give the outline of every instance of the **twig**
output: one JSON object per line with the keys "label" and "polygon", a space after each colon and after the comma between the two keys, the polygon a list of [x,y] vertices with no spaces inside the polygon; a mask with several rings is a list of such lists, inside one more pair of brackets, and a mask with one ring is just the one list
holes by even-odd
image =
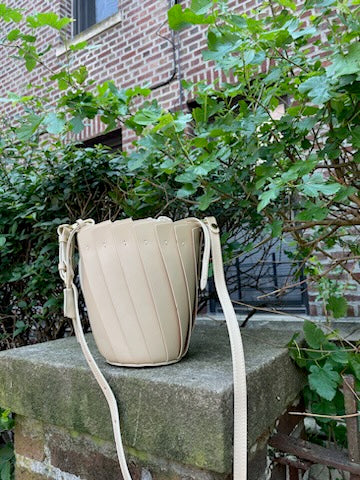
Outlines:
{"label": "twig", "polygon": [[356,417],[360,416],[360,412],[344,415],[328,415],[318,414],[303,412],[287,412],[291,415],[305,416],[314,417],[327,418],[337,420],[349,418]]}

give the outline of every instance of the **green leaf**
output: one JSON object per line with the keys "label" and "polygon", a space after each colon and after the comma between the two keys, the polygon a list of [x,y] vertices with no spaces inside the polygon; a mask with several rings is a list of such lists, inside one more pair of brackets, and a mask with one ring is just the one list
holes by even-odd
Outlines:
{"label": "green leaf", "polygon": [[316,392],[319,396],[329,401],[333,400],[336,394],[337,388],[341,381],[340,375],[335,371],[330,363],[326,363],[322,368],[316,365],[312,365],[310,368],[310,374],[308,378],[310,388]]}
{"label": "green leaf", "polygon": [[21,141],[25,141],[29,140],[36,131],[40,125],[43,120],[43,117],[39,115],[33,114],[31,114],[26,117],[24,117],[24,122],[21,126],[16,129],[16,133],[19,140]]}
{"label": "green leaf", "polygon": [[26,69],[30,72],[36,67],[37,63],[37,58],[34,54],[30,53],[31,54],[26,54],[24,57],[25,61],[25,65]]}
{"label": "green leaf", "polygon": [[136,170],[137,169],[143,166],[144,162],[144,154],[141,152],[131,152],[131,154],[127,164],[130,171]]}
{"label": "green leaf", "polygon": [[330,100],[332,96],[330,90],[329,79],[324,75],[319,76],[314,76],[309,78],[301,84],[299,85],[298,89],[300,93],[306,93],[312,101],[316,104],[323,104]]}
{"label": "green leaf", "polygon": [[69,49],[72,51],[76,51],[84,49],[84,48],[88,46],[87,41],[84,41],[77,43],[69,46]]}
{"label": "green leaf", "polygon": [[204,194],[199,197],[198,196],[199,205],[199,209],[202,211],[208,210],[207,209],[213,201],[214,201],[215,197],[214,193],[211,188],[207,188]]}
{"label": "green leaf", "polygon": [[186,184],[190,184],[195,181],[197,177],[196,173],[192,170],[185,172],[176,176],[175,179],[177,182]]}
{"label": "green leaf", "polygon": [[348,199],[348,197],[357,193],[358,189],[355,187],[350,187],[342,185],[341,188],[334,197],[334,201],[337,202],[342,202],[347,199]]}
{"label": "green leaf", "polygon": [[2,3],[0,5],[0,18],[1,18],[6,22],[8,22],[13,21],[17,23],[21,21],[23,17],[20,10],[19,9],[15,9],[8,7],[6,4]]}
{"label": "green leaf", "polygon": [[278,196],[280,192],[279,188],[278,188],[273,185],[271,185],[269,190],[266,191],[259,196],[260,202],[257,208],[257,212],[259,212],[263,210],[271,201],[276,199]]}
{"label": "green leaf", "polygon": [[191,184],[186,184],[182,186],[182,188],[178,190],[176,195],[177,195],[178,198],[185,198],[190,196],[196,192],[196,188],[193,184],[189,183]]}
{"label": "green leaf", "polygon": [[173,122],[175,126],[175,131],[178,132],[183,132],[187,126],[190,121],[191,123],[192,119],[192,115],[190,114],[186,114],[182,112],[175,114],[175,116]]}
{"label": "green leaf", "polygon": [[0,248],[4,246],[6,242],[6,237],[4,236],[0,236]]}
{"label": "green leaf", "polygon": [[283,225],[283,221],[279,220],[274,220],[270,225],[271,231],[271,235],[273,238],[278,237],[281,235]]}
{"label": "green leaf", "polygon": [[[208,31],[208,51],[203,51],[203,58],[206,60],[220,60],[222,59],[231,52],[236,51],[238,47],[243,43],[242,39],[237,35],[231,32],[218,32]],[[245,65],[251,62],[255,55],[255,53],[252,49],[244,53],[245,57],[244,59]]]}
{"label": "green leaf", "polygon": [[45,12],[43,13],[38,13],[35,15],[27,17],[27,22],[32,28],[36,28],[45,26],[49,26],[57,30],[61,30],[65,26],[72,22],[73,20],[67,17],[61,18],[54,12]]}
{"label": "green leaf", "polygon": [[303,327],[304,336],[307,343],[311,348],[316,349],[321,349],[324,345],[328,343],[327,337],[326,336],[320,327],[318,327],[315,323],[305,319]]}
{"label": "green leaf", "polygon": [[192,0],[191,5],[191,10],[192,10],[197,14],[204,14],[206,13],[212,8],[213,4],[213,0]]}
{"label": "green leaf", "polygon": [[12,446],[9,444],[5,445],[1,445],[0,448],[0,461],[1,463],[6,462],[10,460],[14,457],[14,452]]}
{"label": "green leaf", "polygon": [[26,322],[21,321],[17,321],[15,325],[16,327],[15,331],[14,329],[13,338],[14,338],[19,334],[25,331],[28,327],[25,323]]}
{"label": "green leaf", "polygon": [[65,125],[65,120],[61,118],[59,118],[55,112],[50,112],[50,113],[46,115],[43,121],[46,126],[48,133],[58,135],[56,134],[60,134],[63,130]]}
{"label": "green leaf", "polygon": [[132,120],[137,124],[143,126],[151,125],[156,123],[159,119],[161,117],[161,113],[162,113],[160,109],[154,109],[156,110],[145,108],[144,108],[140,110],[132,117]]}
{"label": "green leaf", "polygon": [[282,76],[282,69],[280,68],[273,68],[269,74],[263,80],[265,84],[274,83],[278,81]]}
{"label": "green leaf", "polygon": [[360,361],[359,354],[352,354],[350,357],[350,364],[357,379],[358,380],[360,381]]}
{"label": "green leaf", "polygon": [[64,17],[58,20],[55,28],[58,30],[60,30],[69,24],[73,22],[73,20],[72,18]]}
{"label": "green leaf", "polygon": [[11,463],[12,462],[8,461],[2,465],[0,465],[1,480],[11,480]]}
{"label": "green leaf", "polygon": [[327,307],[328,311],[329,309],[333,314],[334,318],[338,318],[345,317],[347,313],[348,307],[347,300],[343,297],[330,296],[328,300]]}
{"label": "green leaf", "polygon": [[85,126],[84,127],[83,119],[79,116],[74,116],[70,121],[71,128],[74,134],[78,134],[83,130]]}
{"label": "green leaf", "polygon": [[296,220],[307,221],[320,221],[326,218],[329,213],[329,209],[321,204],[308,201],[304,204],[304,209],[296,215]]}
{"label": "green leaf", "polygon": [[11,410],[7,409],[2,411],[1,407],[0,410],[0,414],[1,412],[0,419],[0,432],[6,430],[10,430],[13,428],[14,424],[14,420],[11,416]]}
{"label": "green leaf", "polygon": [[210,24],[214,23],[214,15],[206,16],[202,14],[198,15],[188,8],[183,10],[181,5],[176,4],[168,11],[168,20],[170,28],[174,30],[178,30],[182,29],[191,25],[204,24]]}
{"label": "green leaf", "polygon": [[21,34],[21,33],[19,29],[13,29],[8,33],[7,38],[9,41],[13,41],[18,39]]}
{"label": "green leaf", "polygon": [[348,354],[348,352],[342,348],[339,348],[336,344],[332,343],[330,343],[327,347],[328,350],[332,350],[332,351],[329,358],[330,361],[336,364],[345,365],[347,365],[349,361]]}
{"label": "green leaf", "polygon": [[146,97],[150,95],[151,93],[151,89],[138,86],[137,86],[133,88],[126,89],[125,94],[126,98],[129,100],[137,96],[142,96]]}
{"label": "green leaf", "polygon": [[349,46],[349,49],[347,55],[339,54],[335,55],[331,65],[326,68],[327,76],[331,79],[335,79],[341,76],[355,74],[360,74],[360,43],[354,43]]}
{"label": "green leaf", "polygon": [[306,195],[314,198],[318,197],[319,193],[326,195],[332,195],[337,193],[341,189],[341,185],[338,183],[326,183],[326,180],[321,173],[316,173],[312,175],[306,175],[302,177],[303,183],[297,188]]}
{"label": "green leaf", "polygon": [[72,73],[72,74],[74,78],[80,85],[84,83],[88,76],[88,71],[86,67],[87,66],[80,66],[78,69],[73,72]]}
{"label": "green leaf", "polygon": [[360,148],[360,125],[358,125],[352,130],[351,135],[353,146]]}
{"label": "green leaf", "polygon": [[283,6],[287,8],[289,8],[294,11],[296,10],[296,3],[294,1],[290,0],[279,0],[279,3]]}

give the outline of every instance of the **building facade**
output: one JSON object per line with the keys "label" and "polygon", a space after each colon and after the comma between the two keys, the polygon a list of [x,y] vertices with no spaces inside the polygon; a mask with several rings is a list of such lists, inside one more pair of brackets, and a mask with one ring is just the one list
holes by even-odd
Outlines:
{"label": "building facade", "polygon": [[[152,97],[157,99],[166,110],[186,109],[192,99],[186,97],[181,83],[182,79],[192,82],[203,80],[212,83],[218,74],[210,62],[204,63],[201,53],[206,44],[205,27],[196,25],[177,32],[170,31],[167,22],[167,10],[180,0],[36,0],[29,2],[22,0],[9,0],[5,3],[12,7],[23,8],[25,14],[54,11],[61,16],[70,16],[76,20],[68,30],[66,39],[60,37],[53,29],[42,29],[39,40],[45,47],[50,44],[54,47],[44,56],[44,66],[40,65],[32,72],[27,72],[24,66],[9,55],[3,55],[0,73],[0,97],[4,97],[10,92],[28,95],[27,84],[41,84],[48,68],[54,71],[67,61],[64,39],[70,45],[85,41],[93,48],[72,52],[74,66],[83,64],[87,66],[90,78],[97,84],[111,79],[120,87],[124,88],[147,84],[152,89]],[[104,138],[103,134],[105,126],[97,119],[87,125],[80,139],[90,144],[100,141],[124,149],[129,148],[134,137],[131,131],[124,129],[115,131]],[[317,301],[317,292],[309,292],[299,289],[291,294],[291,300],[280,307],[293,311],[307,312],[313,315],[322,315],[322,307]],[[267,275],[270,291],[281,284],[281,274],[285,278],[287,274],[286,260],[282,263],[273,252],[268,265]],[[240,12],[247,12],[256,6],[258,0],[236,1],[229,2],[230,6]],[[360,316],[359,295],[354,293],[349,299],[349,316]],[[4,103],[0,109],[8,118],[19,113],[13,105]],[[250,287],[249,298],[252,304],[255,290]],[[182,0],[180,4],[185,5],[191,2]],[[240,283],[241,281],[238,272],[234,272]],[[235,295],[241,295],[240,291]]]}

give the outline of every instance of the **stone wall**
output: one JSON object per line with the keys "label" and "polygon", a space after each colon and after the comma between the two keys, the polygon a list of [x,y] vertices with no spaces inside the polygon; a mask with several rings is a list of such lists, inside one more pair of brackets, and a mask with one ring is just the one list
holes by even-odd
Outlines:
{"label": "stone wall", "polygon": [[[129,463],[135,480],[231,480],[232,462],[233,407],[232,398],[232,366],[225,323],[203,322],[196,326],[188,355],[180,363],[163,367],[136,369],[113,367],[106,364],[97,352],[90,336],[89,343],[118,400],[120,410],[123,438]],[[113,480],[121,478],[118,469],[108,408],[103,395],[87,367],[75,338],[69,338],[0,353],[0,386],[0,406],[10,408],[16,415],[15,443],[16,455],[16,480]],[[267,441],[287,408],[296,403],[305,378],[291,362],[285,346],[293,332],[253,329],[243,331],[248,387],[248,440],[249,480],[269,480]],[[272,480],[281,480],[283,476],[274,476]]]}

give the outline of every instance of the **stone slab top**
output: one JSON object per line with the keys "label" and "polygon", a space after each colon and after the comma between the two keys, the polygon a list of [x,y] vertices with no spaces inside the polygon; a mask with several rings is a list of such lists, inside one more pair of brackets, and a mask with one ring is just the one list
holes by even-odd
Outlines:
{"label": "stone slab top", "polygon": [[[113,389],[119,404],[124,441],[129,452],[145,455],[156,455],[190,465],[222,473],[231,472],[233,419],[232,408],[232,363],[226,325],[222,322],[198,322],[194,331],[188,355],[179,363],[163,367],[143,368],[122,368],[108,365],[97,351],[91,335],[86,335],[89,345],[103,372]],[[41,344],[0,352],[0,405],[18,414],[63,427],[74,433],[81,432],[106,440],[112,440],[112,430],[109,411],[102,393],[88,368],[75,338],[71,337]],[[250,449],[273,428],[275,421],[297,397],[304,383],[304,377],[290,360],[285,347],[292,334],[284,329],[278,331],[271,329],[243,329],[242,333],[245,352],[248,389],[248,444]]]}

